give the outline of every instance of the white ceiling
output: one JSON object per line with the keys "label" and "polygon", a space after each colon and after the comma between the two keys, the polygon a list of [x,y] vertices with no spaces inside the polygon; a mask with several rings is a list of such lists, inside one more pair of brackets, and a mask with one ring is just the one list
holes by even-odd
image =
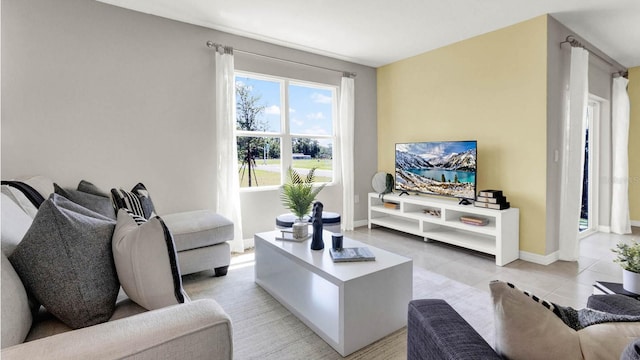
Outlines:
{"label": "white ceiling", "polygon": [[308,51],[370,66],[377,67],[548,13],[608,55],[626,67],[640,66],[640,0],[270,0],[97,0],[105,3],[268,42]]}

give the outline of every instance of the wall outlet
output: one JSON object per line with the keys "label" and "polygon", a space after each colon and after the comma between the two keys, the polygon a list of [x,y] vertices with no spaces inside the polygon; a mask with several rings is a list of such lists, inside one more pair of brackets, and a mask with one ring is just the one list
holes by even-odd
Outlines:
{"label": "wall outlet", "polygon": [[357,203],[355,204],[359,203],[359,196],[357,193],[354,197],[354,203]]}

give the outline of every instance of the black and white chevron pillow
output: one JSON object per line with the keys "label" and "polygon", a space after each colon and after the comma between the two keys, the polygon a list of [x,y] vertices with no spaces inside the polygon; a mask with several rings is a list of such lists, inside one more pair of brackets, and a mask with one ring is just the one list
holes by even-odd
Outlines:
{"label": "black and white chevron pillow", "polygon": [[123,189],[111,189],[113,205],[116,210],[122,209],[126,209],[134,214],[142,217],[148,220],[155,213],[153,204],[146,188],[142,183],[138,183],[130,192]]}

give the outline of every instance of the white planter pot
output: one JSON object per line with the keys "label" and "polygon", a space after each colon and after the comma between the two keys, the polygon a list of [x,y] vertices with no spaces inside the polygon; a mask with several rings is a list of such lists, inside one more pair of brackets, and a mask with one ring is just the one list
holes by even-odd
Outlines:
{"label": "white planter pot", "polygon": [[640,294],[640,273],[633,272],[623,269],[623,286],[624,290],[637,294]]}
{"label": "white planter pot", "polygon": [[300,221],[301,220],[297,220],[293,223],[292,227],[293,237],[296,239],[302,239],[308,236],[308,223]]}

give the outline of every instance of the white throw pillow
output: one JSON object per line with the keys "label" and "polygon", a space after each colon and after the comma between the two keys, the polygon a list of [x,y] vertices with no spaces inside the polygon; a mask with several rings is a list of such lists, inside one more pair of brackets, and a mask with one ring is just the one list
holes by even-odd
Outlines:
{"label": "white throw pillow", "polygon": [[17,246],[21,241],[33,222],[33,219],[3,191],[0,195],[2,227],[0,225],[1,233],[1,245],[2,251],[7,257],[11,255]]}
{"label": "white throw pillow", "polygon": [[125,209],[119,209],[117,216],[117,222],[112,243],[114,260],[118,277],[122,287],[131,300],[148,310],[156,309],[189,301],[188,297],[183,288],[173,239],[168,229],[160,217],[154,217],[139,226]]}
{"label": "white throw pillow", "polygon": [[493,281],[489,284],[494,305],[495,326],[496,334],[496,352],[508,359],[545,360],[551,359],[578,360],[583,359],[580,343],[580,339],[576,331],[569,327],[556,315],[542,304],[506,282],[498,281]]}
{"label": "white throw pillow", "polygon": [[25,194],[19,190],[11,186],[7,185],[2,185],[1,190],[2,194],[6,195],[9,199],[18,205],[29,217],[33,219],[38,210],[36,206],[32,204]]}
{"label": "white throw pillow", "polygon": [[47,177],[41,175],[37,175],[20,181],[22,181],[40,193],[45,200],[54,192],[53,180]]}

